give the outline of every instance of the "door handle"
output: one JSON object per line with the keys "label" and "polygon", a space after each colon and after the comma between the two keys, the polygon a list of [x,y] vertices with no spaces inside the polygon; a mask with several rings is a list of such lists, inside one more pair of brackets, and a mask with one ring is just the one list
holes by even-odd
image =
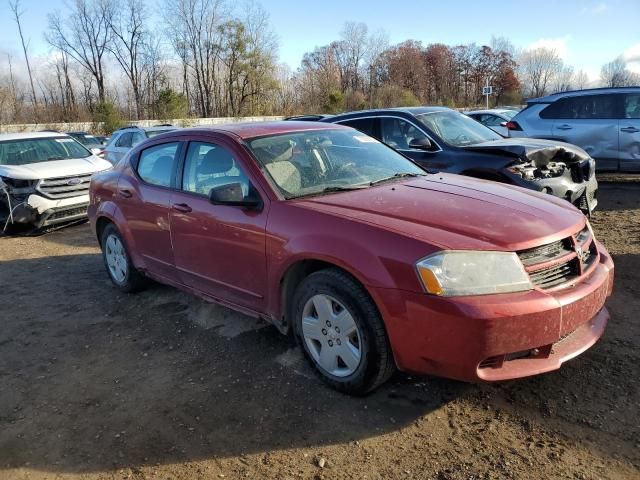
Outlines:
{"label": "door handle", "polygon": [[188,205],[184,203],[180,203],[176,204],[173,204],[172,207],[175,210],[184,213],[188,213],[192,211],[192,208]]}
{"label": "door handle", "polygon": [[119,189],[118,192],[121,197],[127,198],[131,198],[132,196],[132,194],[130,190],[126,189]]}
{"label": "door handle", "polygon": [[630,133],[635,133],[640,132],[640,129],[637,128],[632,126],[627,127],[621,128],[622,133],[623,132]]}
{"label": "door handle", "polygon": [[571,126],[567,124],[563,124],[556,127],[557,129],[562,130],[569,130],[573,128]]}

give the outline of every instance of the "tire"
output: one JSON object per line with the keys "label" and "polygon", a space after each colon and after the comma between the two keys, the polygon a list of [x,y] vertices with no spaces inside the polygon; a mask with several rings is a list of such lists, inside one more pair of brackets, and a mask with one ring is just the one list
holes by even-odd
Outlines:
{"label": "tire", "polygon": [[107,225],[102,233],[101,244],[104,264],[110,279],[115,286],[125,293],[131,293],[142,290],[147,284],[147,279],[134,267],[124,241],[119,231],[113,224]]}
{"label": "tire", "polygon": [[351,276],[338,269],[326,269],[311,274],[302,281],[294,294],[292,306],[295,335],[307,358],[325,382],[338,391],[352,395],[363,395],[372,391],[389,379],[395,370],[395,365],[383,321],[374,303],[364,288]]}

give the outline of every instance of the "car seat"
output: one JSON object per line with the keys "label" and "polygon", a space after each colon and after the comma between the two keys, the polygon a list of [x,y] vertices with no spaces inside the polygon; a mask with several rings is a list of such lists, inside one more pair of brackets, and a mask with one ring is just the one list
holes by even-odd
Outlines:
{"label": "car seat", "polygon": [[[196,192],[208,195],[211,190],[216,187],[233,183],[241,183],[244,195],[248,195],[248,181],[244,175],[239,169],[235,168],[235,162],[233,157],[225,148],[216,147],[208,151],[202,159],[197,169]],[[237,170],[234,172],[230,171]]]}

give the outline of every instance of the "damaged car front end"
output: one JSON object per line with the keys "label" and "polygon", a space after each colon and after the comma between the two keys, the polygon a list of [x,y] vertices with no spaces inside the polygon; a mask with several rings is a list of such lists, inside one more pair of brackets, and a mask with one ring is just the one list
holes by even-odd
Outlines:
{"label": "damaged car front end", "polygon": [[561,142],[538,139],[504,139],[463,147],[470,151],[485,153],[507,158],[508,162],[500,171],[516,185],[541,191],[565,199],[588,215],[597,207],[597,195],[598,185],[595,174],[595,160],[579,147]]}
{"label": "damaged car front end", "polygon": [[581,148],[564,142],[526,138],[504,138],[480,123],[461,113],[445,107],[431,106],[372,110],[346,113],[322,119],[323,122],[337,123],[355,128],[378,139],[408,157],[429,172],[451,173],[510,184],[549,194],[568,201],[588,215],[596,208],[598,186],[595,175],[595,161]]}
{"label": "damaged car front end", "polygon": [[15,233],[28,234],[51,229],[87,219],[88,195],[91,177],[95,173],[110,168],[109,163],[92,155],[89,151],[67,136],[37,133],[23,134],[0,135],[0,233]]}

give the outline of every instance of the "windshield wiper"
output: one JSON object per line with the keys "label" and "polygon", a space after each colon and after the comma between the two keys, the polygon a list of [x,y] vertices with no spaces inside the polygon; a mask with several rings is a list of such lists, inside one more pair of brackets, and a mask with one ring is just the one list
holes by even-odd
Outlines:
{"label": "windshield wiper", "polygon": [[368,187],[368,185],[359,185],[345,186],[336,185],[332,186],[328,186],[321,190],[299,195],[295,195],[287,197],[289,199],[294,199],[307,197],[312,196],[321,195],[325,193],[339,192],[344,191],[349,191],[363,189]]}
{"label": "windshield wiper", "polygon": [[68,158],[67,157],[61,156],[55,156],[47,158],[47,161],[63,160]]}
{"label": "windshield wiper", "polygon": [[400,178],[406,178],[413,177],[424,176],[427,174],[415,173],[411,173],[406,172],[402,173],[397,173],[390,177],[386,177],[381,179],[369,182],[369,186],[373,186],[384,182]]}

